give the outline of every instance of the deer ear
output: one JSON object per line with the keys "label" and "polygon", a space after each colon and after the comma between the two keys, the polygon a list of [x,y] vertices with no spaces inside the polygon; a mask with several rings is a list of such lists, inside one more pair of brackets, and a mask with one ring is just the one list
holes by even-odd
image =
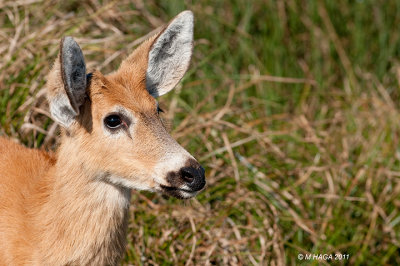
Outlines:
{"label": "deer ear", "polygon": [[167,26],[155,39],[150,48],[148,58],[148,64],[146,72],[146,86],[148,91],[152,96],[157,97],[162,95],[172,90],[185,74],[188,68],[192,54],[193,42],[193,13],[190,11],[183,11],[172,20]]}
{"label": "deer ear", "polygon": [[68,128],[79,114],[79,108],[84,102],[86,94],[86,69],[83,54],[79,46],[72,37],[66,37],[61,40],[59,57],[56,60],[52,69],[49,73],[47,85],[48,91],[47,95],[50,107],[50,111],[54,119],[63,126]]}

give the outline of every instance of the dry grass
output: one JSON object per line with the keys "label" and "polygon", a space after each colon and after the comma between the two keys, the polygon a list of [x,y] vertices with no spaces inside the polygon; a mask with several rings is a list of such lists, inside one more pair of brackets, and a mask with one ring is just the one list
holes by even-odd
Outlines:
{"label": "dry grass", "polygon": [[174,92],[160,100],[174,137],[206,166],[208,188],[195,199],[184,202],[154,194],[133,192],[129,242],[124,264],[139,265],[169,264],[174,265],[210,264],[227,265],[282,265],[303,263],[296,258],[299,253],[326,254],[349,254],[349,261],[318,261],[322,264],[400,264],[400,166],[399,135],[400,37],[395,27],[400,21],[400,6],[394,1],[359,1],[353,4],[342,1],[323,2],[319,1],[188,1],[184,3],[134,0],[108,1],[89,0],[83,1],[5,0],[0,3],[0,135],[7,135],[29,146],[53,149],[57,143],[58,129],[49,116],[45,98],[45,77],[57,53],[58,43],[63,35],[73,35],[83,49],[89,69],[96,68],[104,73],[109,72],[150,33],[184,8],[193,10],[196,17],[196,41],[191,68],[183,81]]}

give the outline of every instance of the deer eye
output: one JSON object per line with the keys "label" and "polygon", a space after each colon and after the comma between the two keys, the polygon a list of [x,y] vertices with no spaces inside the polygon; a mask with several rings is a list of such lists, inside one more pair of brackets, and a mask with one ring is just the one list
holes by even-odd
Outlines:
{"label": "deer eye", "polygon": [[111,129],[115,129],[120,127],[121,126],[123,122],[121,117],[120,116],[116,114],[112,114],[112,115],[107,116],[104,120],[105,125],[109,128]]}

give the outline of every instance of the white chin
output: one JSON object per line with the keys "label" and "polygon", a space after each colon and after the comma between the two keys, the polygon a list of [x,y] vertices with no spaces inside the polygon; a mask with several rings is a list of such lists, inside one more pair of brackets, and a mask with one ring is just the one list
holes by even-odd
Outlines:
{"label": "white chin", "polygon": [[164,194],[175,197],[179,199],[188,199],[193,197],[197,195],[199,191],[189,191],[189,190],[172,187],[165,186],[161,185],[159,191]]}
{"label": "white chin", "polygon": [[192,192],[180,191],[179,193],[182,198],[184,199],[188,199],[194,197],[199,193],[195,192]]}

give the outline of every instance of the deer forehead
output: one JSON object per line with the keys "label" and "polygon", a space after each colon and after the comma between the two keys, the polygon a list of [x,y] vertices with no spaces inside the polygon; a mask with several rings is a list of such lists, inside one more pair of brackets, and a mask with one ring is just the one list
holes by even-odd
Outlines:
{"label": "deer forehead", "polygon": [[110,112],[115,112],[118,108],[122,108],[134,114],[146,114],[147,116],[156,114],[157,107],[157,103],[154,97],[151,96],[146,89],[145,83],[140,84],[140,82],[133,84],[135,86],[126,86],[125,84],[121,84],[119,76],[103,76],[97,71],[93,73],[88,91],[92,102],[92,105],[98,115],[103,116]]}

